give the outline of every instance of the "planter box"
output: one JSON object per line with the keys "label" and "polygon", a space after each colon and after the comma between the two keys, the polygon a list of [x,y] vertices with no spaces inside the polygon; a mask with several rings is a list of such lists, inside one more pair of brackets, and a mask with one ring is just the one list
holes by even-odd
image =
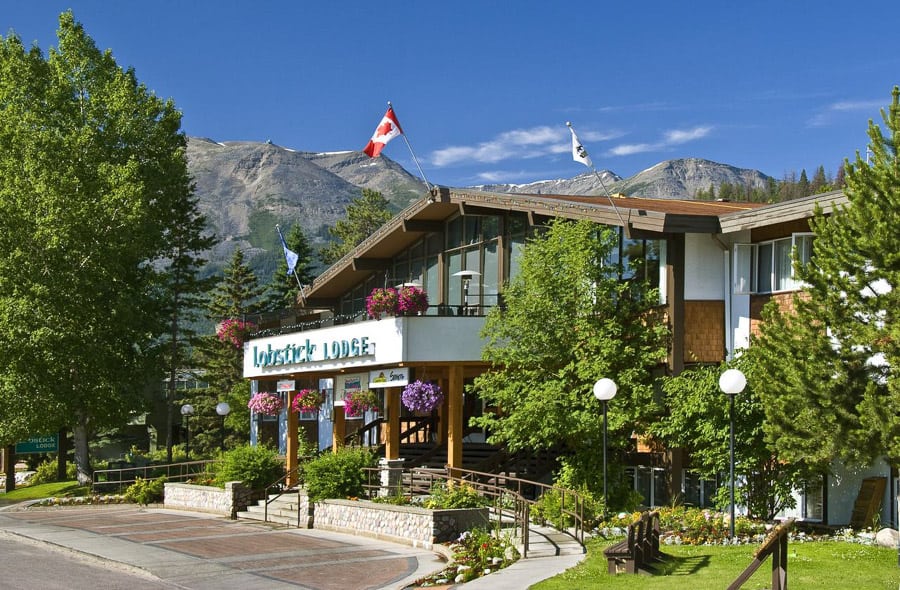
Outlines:
{"label": "planter box", "polygon": [[462,532],[477,527],[486,528],[490,526],[488,508],[433,510],[410,506],[398,506],[361,500],[357,501],[332,499],[314,503],[313,528],[343,532],[387,540],[430,550],[434,544],[455,541]]}
{"label": "planter box", "polygon": [[237,512],[245,509],[254,499],[254,491],[237,481],[226,483],[224,489],[218,487],[176,483],[164,483],[164,508],[193,510],[218,514],[234,518]]}

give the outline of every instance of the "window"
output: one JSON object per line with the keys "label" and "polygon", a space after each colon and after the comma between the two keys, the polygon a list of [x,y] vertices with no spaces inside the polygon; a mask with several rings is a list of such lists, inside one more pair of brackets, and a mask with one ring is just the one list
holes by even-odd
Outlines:
{"label": "window", "polygon": [[635,490],[642,495],[642,505],[650,507],[666,505],[669,500],[668,489],[666,479],[666,473],[664,469],[644,466],[636,466],[625,468],[626,480],[631,478],[634,491]]}
{"label": "window", "polygon": [[806,264],[811,257],[813,246],[813,234],[794,234],[790,237],[753,244],[735,244],[734,249],[734,277],[732,286],[734,294],[766,293],[799,289],[801,285],[794,275],[791,252],[795,252],[801,264]]}

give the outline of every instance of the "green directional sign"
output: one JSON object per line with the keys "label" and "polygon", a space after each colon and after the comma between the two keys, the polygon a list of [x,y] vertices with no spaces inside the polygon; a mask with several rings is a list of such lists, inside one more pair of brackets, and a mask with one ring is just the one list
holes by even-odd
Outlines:
{"label": "green directional sign", "polygon": [[23,441],[17,442],[15,446],[15,454],[22,454],[56,452],[59,450],[59,441],[58,434],[51,434],[53,435],[35,436]]}

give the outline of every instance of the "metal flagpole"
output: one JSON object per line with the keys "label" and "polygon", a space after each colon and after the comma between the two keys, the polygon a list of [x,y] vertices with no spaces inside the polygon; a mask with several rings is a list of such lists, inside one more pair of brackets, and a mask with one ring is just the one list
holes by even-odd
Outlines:
{"label": "metal flagpole", "polygon": [[[401,136],[402,136],[408,148],[416,166],[419,171],[422,178],[426,185],[426,187],[429,192],[432,190],[432,187],[428,181],[423,171],[407,137],[405,132],[401,132]],[[391,101],[387,101],[388,107],[392,109],[392,105]]]}
{"label": "metal flagpole", "polygon": [[[626,224],[619,212],[611,195],[602,179],[601,175],[597,171],[580,141],[578,139],[578,143],[581,149],[581,158],[575,160],[581,162],[588,166],[597,178],[618,218],[622,224],[623,230],[627,230]],[[571,129],[574,138],[576,137],[571,122],[566,121],[566,125]]]}

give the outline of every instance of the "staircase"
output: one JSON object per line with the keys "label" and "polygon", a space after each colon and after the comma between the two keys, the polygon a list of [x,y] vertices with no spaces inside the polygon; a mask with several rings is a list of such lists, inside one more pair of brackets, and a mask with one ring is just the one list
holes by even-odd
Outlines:
{"label": "staircase", "polygon": [[[292,489],[278,494],[271,495],[266,499],[259,500],[256,505],[249,505],[246,511],[237,512],[237,518],[266,522],[266,515],[269,522],[294,527],[309,528],[308,503],[305,490]],[[268,500],[268,507],[265,506]]]}

